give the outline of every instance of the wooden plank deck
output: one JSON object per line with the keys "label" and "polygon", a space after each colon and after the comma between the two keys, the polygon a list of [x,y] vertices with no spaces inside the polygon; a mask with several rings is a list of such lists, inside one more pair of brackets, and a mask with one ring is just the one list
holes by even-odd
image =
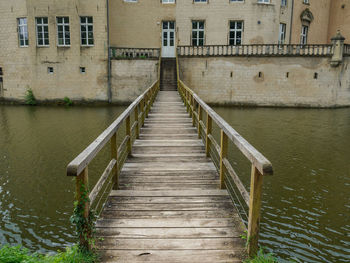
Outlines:
{"label": "wooden plank deck", "polygon": [[240,237],[244,230],[242,223],[226,190],[220,190],[219,183],[219,176],[213,163],[205,154],[205,146],[199,139],[180,97],[176,91],[160,91],[152,109],[141,131],[140,138],[134,143],[132,156],[128,158],[121,172],[119,190],[112,190],[106,205],[96,225],[98,241],[98,248],[103,262],[211,262],[241,262],[245,254],[244,242]]}

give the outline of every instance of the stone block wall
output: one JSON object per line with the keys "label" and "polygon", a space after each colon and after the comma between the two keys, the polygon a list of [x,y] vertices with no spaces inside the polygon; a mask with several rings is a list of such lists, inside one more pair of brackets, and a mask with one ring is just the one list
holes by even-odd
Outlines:
{"label": "stone block wall", "polygon": [[[105,0],[62,0],[58,1],[48,0],[17,0],[15,1],[0,1],[0,66],[3,70],[3,98],[7,99],[24,100],[26,90],[31,89],[38,100],[58,100],[68,97],[73,100],[82,100],[107,101],[107,62],[108,58],[107,35],[107,12]],[[57,47],[57,27],[56,16],[68,16],[70,20],[70,31],[71,43],[70,47]],[[94,45],[90,47],[83,47],[80,43],[80,16],[92,16],[94,29]],[[35,17],[48,17],[49,25],[49,37],[50,45],[46,47],[37,47],[36,41]],[[27,18],[28,25],[29,47],[19,47],[17,29],[17,18]],[[54,71],[52,75],[48,73],[48,67],[52,67]],[[80,67],[85,67],[86,73],[80,73]]]}
{"label": "stone block wall", "polygon": [[225,105],[235,105],[305,107],[331,107],[350,106],[350,57],[345,58],[341,67],[330,67],[330,58],[322,57],[209,57],[195,58],[180,58],[180,78],[207,103]]}
{"label": "stone block wall", "polygon": [[159,61],[155,59],[133,59],[129,60],[112,60],[111,65],[112,101],[115,103],[121,103],[123,104],[130,103],[134,100],[140,95],[156,81],[158,77],[158,67]]}

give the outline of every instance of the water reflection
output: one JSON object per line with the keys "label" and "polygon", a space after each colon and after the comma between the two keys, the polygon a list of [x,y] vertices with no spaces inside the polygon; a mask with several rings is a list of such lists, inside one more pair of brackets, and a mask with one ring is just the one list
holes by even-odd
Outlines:
{"label": "water reflection", "polygon": [[[277,253],[280,258],[292,258],[299,262],[349,262],[350,256],[350,230],[349,226],[350,218],[350,161],[350,109],[324,110],[288,109],[255,109],[221,108],[217,107],[215,110],[273,163],[275,172],[274,176],[266,178],[264,184],[263,216],[262,223],[261,244]],[[230,158],[235,159],[243,181],[249,187],[249,171],[232,148]]]}
{"label": "water reflection", "polygon": [[[0,220],[0,244],[21,244],[34,250],[45,251],[52,251],[61,248],[74,242],[73,229],[69,222],[69,218],[72,211],[72,205],[74,186],[72,179],[65,176],[65,166],[121,113],[124,107],[79,108],[33,107],[0,106]],[[97,180],[96,175],[104,167],[94,164],[91,170],[91,184]],[[105,155],[101,154],[98,159],[104,159]]]}
{"label": "water reflection", "polygon": [[[277,253],[280,258],[293,258],[299,262],[349,262],[350,252],[350,109],[324,110],[215,108],[216,111],[273,163],[275,171],[274,176],[265,178],[264,187],[263,214],[261,236],[261,244]],[[119,107],[82,108],[30,107],[0,106],[0,244],[21,244],[34,250],[47,251],[54,251],[74,242],[73,229],[68,220],[71,214],[74,186],[72,179],[65,176],[66,165],[92,141],[105,128],[122,112],[123,108]],[[231,145],[229,155],[231,162],[242,177],[242,181],[248,188],[250,177],[250,165]],[[89,166],[90,181],[93,185],[108,162],[109,147]]]}

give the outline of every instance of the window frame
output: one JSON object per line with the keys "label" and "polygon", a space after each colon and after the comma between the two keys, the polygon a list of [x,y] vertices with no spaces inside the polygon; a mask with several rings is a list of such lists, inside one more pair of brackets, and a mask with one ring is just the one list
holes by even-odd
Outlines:
{"label": "window frame", "polygon": [[[49,47],[50,45],[49,25],[49,19],[48,17],[35,17],[36,33],[37,47]],[[41,35],[43,42],[43,44],[39,44],[39,34]],[[47,28],[47,42],[46,44],[45,37],[45,28]],[[45,23],[42,21],[46,18],[47,22],[48,23]],[[42,32],[40,34],[39,31],[39,26],[42,30]],[[42,20],[40,24],[39,25],[38,20],[40,19]]]}
{"label": "window frame", "polygon": [[[191,22],[192,26],[191,35],[191,46],[203,46],[205,45],[205,20],[192,20]],[[193,34],[195,32],[197,32],[196,43],[196,45],[193,44],[194,39]],[[203,38],[200,38],[199,36],[200,32],[203,32]],[[193,28],[193,23],[197,23],[197,27],[195,28]],[[203,23],[203,29],[200,29],[200,24],[198,23]],[[201,39],[203,40],[203,44],[201,45],[199,43]]]}
{"label": "window frame", "polygon": [[175,4],[176,2],[176,0],[161,0],[161,3],[164,4]]}
{"label": "window frame", "polygon": [[[70,25],[70,20],[69,16],[57,16],[56,19],[57,40],[57,46],[60,47],[69,47],[71,46],[71,42]],[[62,26],[63,42],[63,44],[60,44],[60,39],[59,34],[60,32],[59,27]],[[66,32],[65,27],[68,26],[69,42],[69,44],[66,43],[66,38],[65,34]],[[62,18],[62,22],[60,24],[57,20],[61,18]],[[67,19],[68,17],[68,22],[63,21],[66,19]]]}
{"label": "window frame", "polygon": [[[80,45],[83,47],[92,47],[95,45],[94,34],[94,29],[93,16],[81,16],[79,17],[80,21]],[[86,27],[86,44],[83,44],[83,40],[82,33],[83,35],[82,26],[85,25]],[[92,44],[89,43],[89,29],[88,31],[89,26],[92,26]],[[88,18],[91,18],[92,20],[92,22],[90,23],[88,22]],[[82,23],[82,18],[86,19],[84,23]]]}
{"label": "window frame", "polygon": [[[20,48],[27,47],[29,47],[29,40],[28,25],[28,21],[27,17],[19,17],[21,18],[17,18],[17,23],[18,39],[18,43]],[[21,24],[21,20],[25,20],[25,23],[23,24]],[[22,46],[21,41],[24,41],[24,43]],[[25,33],[27,37],[26,39],[25,37]],[[24,37],[22,40],[22,36],[24,35]]]}
{"label": "window frame", "polygon": [[[279,23],[279,28],[278,43],[279,45],[283,45],[285,44],[286,36],[287,24],[285,23]],[[280,37],[283,36],[283,39]],[[284,29],[284,31],[282,30],[280,29]]]}
{"label": "window frame", "polygon": [[[302,25],[300,37],[300,44],[303,45],[307,45],[308,37],[309,30],[309,26],[307,25]],[[306,32],[303,30],[306,29]]]}
{"label": "window frame", "polygon": [[260,4],[270,4],[270,0],[257,0],[257,3]]}
{"label": "window frame", "polygon": [[[229,29],[228,44],[231,46],[238,46],[242,45],[243,41],[244,23],[244,21],[242,20],[230,20],[229,23]],[[241,34],[240,40],[240,44],[237,44],[237,32],[240,32]],[[239,30],[237,27],[237,23],[241,23],[241,27]],[[231,23],[235,23],[235,27],[233,28],[231,28]],[[232,39],[231,36],[231,32],[234,32],[234,36]],[[235,41],[234,42],[234,44],[231,44],[231,40]]]}

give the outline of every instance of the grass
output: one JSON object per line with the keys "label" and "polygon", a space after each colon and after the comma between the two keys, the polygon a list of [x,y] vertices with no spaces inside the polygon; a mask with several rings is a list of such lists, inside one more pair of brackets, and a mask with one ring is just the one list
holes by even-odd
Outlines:
{"label": "grass", "polygon": [[279,262],[275,256],[271,253],[267,253],[267,254],[261,249],[260,249],[256,257],[253,257],[255,258],[245,260],[244,263],[277,263]]}
{"label": "grass", "polygon": [[84,252],[78,249],[78,246],[74,246],[70,248],[67,248],[65,252],[59,252],[54,255],[44,255],[36,253],[31,254],[28,249],[19,246],[13,247],[5,246],[0,249],[0,262],[3,263],[92,263],[97,262],[97,255],[90,253]]}

